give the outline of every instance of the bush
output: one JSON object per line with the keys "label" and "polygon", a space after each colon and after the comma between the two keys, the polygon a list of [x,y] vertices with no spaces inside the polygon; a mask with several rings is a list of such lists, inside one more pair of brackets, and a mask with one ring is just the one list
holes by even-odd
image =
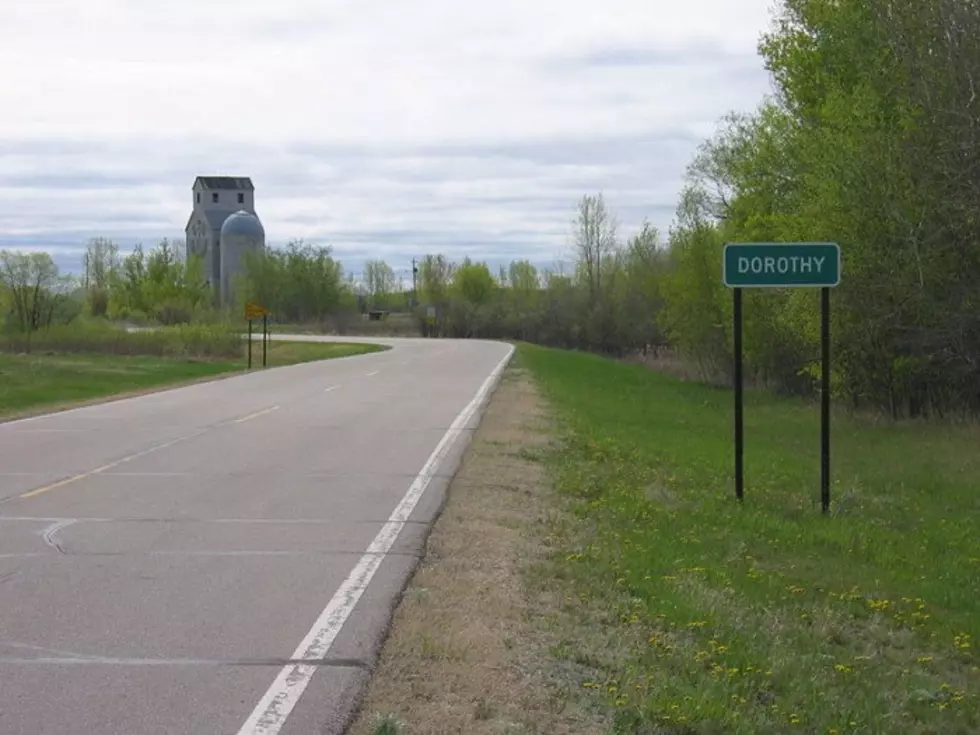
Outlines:
{"label": "bush", "polygon": [[157,321],[164,326],[169,326],[187,324],[191,323],[193,315],[193,310],[186,305],[178,302],[167,302],[156,309],[155,316]]}

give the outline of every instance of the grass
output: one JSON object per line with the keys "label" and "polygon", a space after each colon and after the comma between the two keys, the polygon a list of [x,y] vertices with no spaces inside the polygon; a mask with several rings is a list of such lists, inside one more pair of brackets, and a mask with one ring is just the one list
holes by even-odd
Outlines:
{"label": "grass", "polygon": [[678,380],[640,366],[617,363],[593,356],[521,345],[518,359],[532,371],[562,424],[562,447],[546,456],[559,491],[571,501],[575,522],[553,532],[561,541],[550,572],[568,599],[577,601],[597,635],[569,639],[554,654],[591,672],[579,685],[614,716],[614,732],[699,733],[971,733],[980,731],[980,458],[980,429],[917,424],[879,424],[838,416],[833,423],[833,508],[829,518],[819,514],[819,416],[815,406],[752,392],[746,395],[746,500],[739,506],[732,490],[731,392]]}
{"label": "grass", "polygon": [[[87,351],[83,342],[71,343],[78,348],[69,352],[35,350],[29,354],[12,354],[0,352],[0,416],[8,417],[42,409],[61,408],[103,398],[145,391],[240,372],[246,368],[245,347],[240,339],[234,343],[234,357],[209,358],[180,356],[188,351],[177,350],[171,357],[152,354],[99,354],[98,349],[106,343],[89,344]],[[270,341],[267,356],[268,366],[272,367],[374,352],[385,348],[368,344],[294,342]],[[261,369],[262,351],[260,341],[253,346],[253,369]],[[146,335],[140,334],[133,340],[141,345]],[[130,342],[126,348],[135,349]]]}
{"label": "grass", "polygon": [[401,728],[399,721],[392,715],[379,715],[376,719],[375,726],[372,735],[399,735]]}

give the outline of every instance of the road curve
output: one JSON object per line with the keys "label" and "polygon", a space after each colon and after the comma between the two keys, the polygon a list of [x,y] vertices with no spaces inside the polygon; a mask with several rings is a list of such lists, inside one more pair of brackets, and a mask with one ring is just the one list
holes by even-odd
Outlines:
{"label": "road curve", "polygon": [[341,733],[363,684],[400,591],[411,572],[471,432],[513,349],[507,344],[477,341],[347,338],[392,345],[383,353],[278,368],[0,425],[0,731],[6,735],[178,733],[247,735]]}

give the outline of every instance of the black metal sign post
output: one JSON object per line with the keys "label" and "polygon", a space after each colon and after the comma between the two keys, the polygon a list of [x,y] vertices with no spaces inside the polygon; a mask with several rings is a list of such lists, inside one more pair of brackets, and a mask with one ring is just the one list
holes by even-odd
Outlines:
{"label": "black metal sign post", "polygon": [[267,355],[268,333],[267,314],[263,314],[263,362],[262,361],[263,367],[267,367]]}
{"label": "black metal sign post", "polygon": [[822,287],[821,292],[821,360],[822,364],[821,387],[821,507],[824,514],[829,513],[830,501],[830,287]]}
{"label": "black metal sign post", "polygon": [[733,305],[734,323],[733,327],[734,355],[734,429],[735,451],[735,490],[737,499],[742,502],[744,493],[743,475],[743,452],[744,444],[743,421],[743,371],[742,338],[742,289],[737,287],[733,289]]}
{"label": "black metal sign post", "polygon": [[828,514],[830,507],[830,289],[839,284],[841,272],[840,249],[836,243],[731,243],[725,245],[723,259],[723,282],[733,290],[733,310],[735,485],[736,498],[741,502],[744,496],[744,461],[743,311],[742,292],[744,288],[820,287],[821,293],[821,428],[820,493],[822,514]]}
{"label": "black metal sign post", "polygon": [[252,319],[248,319],[248,341],[247,355],[248,353],[247,362],[247,369],[251,370],[252,364]]}
{"label": "black metal sign post", "polygon": [[267,364],[267,351],[268,329],[267,319],[269,311],[263,307],[253,302],[247,302],[245,305],[245,317],[248,322],[248,369],[251,369],[252,365],[253,320],[261,316],[263,320],[262,363],[264,368]]}

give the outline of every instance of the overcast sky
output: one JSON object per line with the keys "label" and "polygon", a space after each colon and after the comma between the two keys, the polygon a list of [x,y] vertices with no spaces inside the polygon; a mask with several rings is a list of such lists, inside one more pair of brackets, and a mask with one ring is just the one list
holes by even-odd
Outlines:
{"label": "overcast sky", "polygon": [[0,0],[0,247],[48,249],[62,266],[73,270],[89,237],[111,236],[127,251],[137,240],[151,245],[162,237],[181,238],[191,208],[191,186],[197,174],[252,176],[257,207],[271,245],[295,238],[332,245],[349,270],[359,271],[365,257],[383,257],[398,268],[429,251],[501,262],[522,256],[546,264],[567,251],[575,203],[584,194],[602,191],[628,234],[646,217],[665,232],[672,220],[684,169],[698,144],[728,110],[752,110],[771,87],[755,47],[770,18],[770,0],[499,0],[483,3],[433,0],[59,0]]}

